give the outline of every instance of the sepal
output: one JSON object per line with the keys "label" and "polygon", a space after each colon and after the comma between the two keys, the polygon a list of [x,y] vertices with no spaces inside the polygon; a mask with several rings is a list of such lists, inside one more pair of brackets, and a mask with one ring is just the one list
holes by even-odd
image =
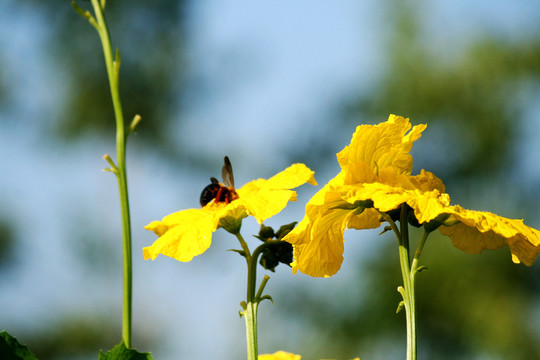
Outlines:
{"label": "sepal", "polygon": [[391,226],[385,226],[382,232],[378,234],[380,235],[379,236],[387,232],[392,230]]}
{"label": "sepal", "polygon": [[445,223],[451,215],[447,214],[440,214],[434,219],[430,221],[424,225],[425,230],[429,233],[434,231],[438,229],[441,225],[445,225]]}
{"label": "sepal", "polygon": [[222,228],[226,230],[228,232],[234,235],[235,235],[241,232],[240,231],[242,223],[242,217],[237,217],[229,215],[224,217],[219,220],[218,228]]}
{"label": "sepal", "polygon": [[226,251],[228,251],[235,252],[239,254],[243,257],[246,257],[246,254],[244,250],[234,249],[230,249]]}
{"label": "sepal", "polygon": [[271,296],[269,295],[265,295],[261,297],[260,297],[258,302],[260,303],[261,302],[264,300],[270,300],[273,305],[273,300]]}
{"label": "sepal", "polygon": [[296,221],[289,224],[283,225],[280,228],[275,234],[275,238],[279,240],[280,240],[293,230],[297,223]]}
{"label": "sepal", "polygon": [[400,301],[396,310],[396,314],[397,314],[403,309],[405,305],[403,300],[401,301]]}
{"label": "sepal", "polygon": [[261,227],[259,233],[256,237],[260,240],[264,242],[268,240],[268,239],[272,239],[276,236],[275,235],[273,228],[269,226],[265,226],[264,224],[261,224]]}

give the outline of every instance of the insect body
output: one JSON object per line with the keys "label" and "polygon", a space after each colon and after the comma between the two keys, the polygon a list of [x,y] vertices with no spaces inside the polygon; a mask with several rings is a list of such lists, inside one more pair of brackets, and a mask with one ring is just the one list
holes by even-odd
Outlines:
{"label": "insect body", "polygon": [[235,190],[234,185],[234,180],[232,167],[229,158],[225,155],[224,161],[224,165],[222,171],[223,184],[219,182],[216,178],[212,177],[210,178],[211,184],[207,185],[203,190],[200,197],[200,203],[203,207],[215,198],[215,202],[225,202],[226,204],[238,198],[238,195]]}

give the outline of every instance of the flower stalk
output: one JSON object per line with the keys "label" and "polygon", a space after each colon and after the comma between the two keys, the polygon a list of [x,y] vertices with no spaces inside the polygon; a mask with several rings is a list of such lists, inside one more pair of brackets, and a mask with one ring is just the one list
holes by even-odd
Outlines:
{"label": "flower stalk", "polygon": [[245,306],[244,310],[241,314],[245,317],[246,327],[247,357],[248,360],[257,360],[258,356],[257,326],[257,313],[258,303],[248,302]]}
{"label": "flower stalk", "polygon": [[411,262],[410,257],[410,250],[407,215],[409,211],[406,204],[402,204],[400,212],[400,226],[399,230],[395,223],[389,215],[385,213],[381,213],[383,219],[387,221],[397,237],[399,245],[399,254],[401,273],[402,273],[403,285],[398,287],[398,291],[401,295],[403,300],[399,305],[398,312],[403,308],[405,308],[407,336],[407,360],[416,360],[417,356],[417,339],[415,289],[415,278],[417,273],[421,271],[424,267],[418,266],[420,256],[428,236],[430,232],[425,229],[423,236],[420,241]]}
{"label": "flower stalk", "polygon": [[263,295],[264,289],[270,277],[265,275],[256,293],[255,291],[256,285],[256,280],[257,264],[259,257],[265,248],[282,242],[279,240],[269,240],[259,246],[251,253],[245,241],[240,233],[234,233],[240,243],[242,248],[242,254],[246,260],[248,270],[247,279],[247,288],[246,301],[241,303],[243,310],[239,314],[244,317],[246,325],[247,357],[248,360],[258,360],[257,321],[257,312],[259,303],[265,299],[273,300],[269,295]]}
{"label": "flower stalk", "polygon": [[[127,136],[119,89],[119,71],[121,60],[119,51],[116,49],[114,57],[111,45],[110,37],[104,14],[106,0],[91,0],[95,16],[80,8],[73,0],[72,5],[76,11],[89,21],[99,34],[103,50],[116,122],[116,142],[117,164],[106,154],[105,159],[111,166],[110,171],[115,173],[118,183],[120,200],[122,221],[123,265],[123,294],[122,339],[127,348],[131,347],[132,300],[132,256],[131,233],[126,164],[126,140]],[[140,120],[140,116],[136,116],[129,132],[133,131],[135,126]]]}
{"label": "flower stalk", "polygon": [[407,360],[416,360],[417,347],[416,332],[416,317],[415,294],[415,290],[414,281],[415,273],[411,272],[409,249],[409,240],[407,214],[407,206],[402,203],[400,214],[400,232],[401,236],[399,240],[399,252],[400,264],[403,281],[403,286],[400,292],[403,298],[406,317],[407,339]]}
{"label": "flower stalk", "polygon": [[243,253],[246,260],[248,270],[247,279],[247,288],[246,301],[242,303],[243,310],[240,314],[244,317],[246,326],[246,328],[247,360],[257,360],[258,356],[257,327],[257,315],[258,301],[256,301],[255,291],[256,279],[256,257],[252,256],[248,246],[240,232],[236,232],[235,235],[239,241],[243,250]]}

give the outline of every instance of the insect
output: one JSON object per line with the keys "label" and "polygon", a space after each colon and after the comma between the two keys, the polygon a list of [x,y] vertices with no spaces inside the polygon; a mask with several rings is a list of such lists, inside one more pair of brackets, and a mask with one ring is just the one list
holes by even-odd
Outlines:
{"label": "insect", "polygon": [[213,177],[210,177],[211,183],[204,188],[200,196],[200,203],[203,208],[208,203],[215,198],[215,202],[224,202],[227,204],[233,200],[238,199],[238,195],[234,187],[234,180],[232,166],[228,157],[224,156],[224,164],[222,171],[223,184]]}

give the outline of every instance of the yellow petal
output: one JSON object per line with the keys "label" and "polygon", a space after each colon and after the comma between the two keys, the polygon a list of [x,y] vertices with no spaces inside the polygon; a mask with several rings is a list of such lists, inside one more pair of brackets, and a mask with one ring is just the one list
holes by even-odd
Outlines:
{"label": "yellow petal", "polygon": [[363,211],[360,215],[352,215],[348,222],[347,228],[360,230],[363,229],[374,229],[378,228],[381,224],[380,220],[381,216],[376,210],[368,208]]}
{"label": "yellow petal", "polygon": [[[326,185],[310,201],[306,207],[306,217],[283,239],[293,244],[294,250],[293,274],[299,270],[305,274],[317,277],[328,277],[334,275],[340,269],[343,259],[344,240],[343,233],[355,209],[346,202],[340,199],[338,195],[333,192],[331,185]],[[324,205],[318,205],[320,201],[324,201]]]}
{"label": "yellow petal", "polygon": [[289,353],[282,351],[278,351],[273,354],[263,354],[258,356],[258,360],[301,360],[301,356],[295,354]]}
{"label": "yellow petal", "polygon": [[278,190],[262,187],[255,191],[247,191],[243,188],[238,190],[239,195],[239,199],[234,201],[236,205],[244,207],[248,215],[254,216],[259,224],[261,224],[267,219],[275,215],[285,208],[289,201],[296,199],[296,192],[291,190]]}
{"label": "yellow petal", "polygon": [[144,227],[146,230],[153,231],[156,235],[160,236],[164,234],[169,228],[169,225],[166,224],[162,221],[154,221]]}
{"label": "yellow petal", "polygon": [[[391,115],[387,122],[376,125],[364,125],[358,126],[351,140],[350,144],[337,154],[338,161],[341,167],[345,170],[354,164],[365,162],[374,173],[378,174],[379,170],[389,167],[394,168],[397,173],[409,175],[411,171],[413,161],[412,157],[409,153],[413,144],[421,135],[422,131],[426,128],[425,124],[416,126],[407,134],[411,127],[409,120],[399,116]],[[364,173],[351,168],[351,173],[349,174],[352,179],[350,183],[368,182],[363,177]]]}
{"label": "yellow petal", "polygon": [[316,186],[317,184],[314,177],[314,171],[310,170],[306,165],[299,163],[290,166],[286,169],[267,180],[265,186],[275,189],[292,189],[297,187],[306,183],[306,182]]}
{"label": "yellow petal", "polygon": [[214,212],[203,209],[189,209],[177,212],[167,216],[161,222],[155,221],[149,224],[146,228],[153,231],[167,229],[151,246],[143,248],[143,255],[145,259],[154,259],[160,254],[168,256],[180,261],[186,262],[192,260],[193,257],[201,254],[207,250],[211,243],[212,232],[216,230],[219,219]]}
{"label": "yellow petal", "polygon": [[230,232],[235,233],[239,231],[242,219],[249,215],[254,216],[259,223],[278,213],[287,205],[288,201],[296,201],[296,191],[290,190],[307,182],[316,185],[312,171],[303,164],[294,164],[268,180],[260,179],[249,182],[237,191],[239,198],[229,203],[211,201],[201,209],[192,209],[180,211],[167,216],[163,220],[150,223],[145,228],[156,233],[159,237],[152,246],[143,248],[143,255],[145,259],[154,259],[160,254],[172,257],[180,261],[189,261],[195,256],[202,254],[210,246],[212,233],[219,226]]}
{"label": "yellow petal", "polygon": [[282,239],[294,245],[298,245],[309,242],[311,239],[311,234],[312,220],[313,222],[320,216],[320,212],[324,209],[321,207],[324,203],[326,195],[330,189],[331,184],[327,184],[322,188],[310,199],[306,205],[306,214],[297,226]]}
{"label": "yellow petal", "polygon": [[453,226],[446,227],[442,225],[439,229],[442,234],[450,237],[454,246],[471,254],[476,254],[488,249],[495,249],[508,245],[512,254],[512,259],[516,262],[522,262],[531,267],[540,252],[540,232],[523,224],[523,220],[510,219],[502,217],[492,213],[480,211],[467,210],[455,205],[451,211],[452,219],[461,221]]}
{"label": "yellow petal", "polygon": [[316,277],[328,277],[336,274],[339,270],[343,261],[344,241],[343,235],[348,220],[353,212],[350,210],[337,209],[330,212],[325,216],[318,218],[311,228],[311,241],[294,247],[295,251],[294,257],[293,270],[295,272],[299,270],[305,274]]}
{"label": "yellow petal", "polygon": [[428,191],[437,190],[441,193],[445,193],[446,191],[445,185],[443,184],[442,180],[437,177],[432,173],[423,169],[422,169],[420,174],[412,177],[417,185],[416,184],[415,188],[425,192]]}
{"label": "yellow petal", "polygon": [[239,198],[232,203],[245,208],[248,214],[254,216],[259,224],[278,213],[285,208],[288,202],[296,200],[296,192],[290,189],[297,187],[307,182],[316,185],[313,172],[303,164],[294,164],[267,180],[263,179],[257,179],[246,184],[241,188],[237,190]]}
{"label": "yellow petal", "polygon": [[[418,190],[409,190],[380,183],[371,183],[355,186],[343,186],[336,190],[340,197],[351,204],[359,200],[373,200],[373,208],[381,212],[388,212],[397,209],[401,204],[406,203],[414,210],[415,217],[420,224],[431,221],[441,214],[447,213],[452,210],[449,206],[449,198],[447,194],[442,194],[437,190],[425,192]],[[374,220],[375,214],[372,214],[371,224],[375,225]],[[367,217],[370,213],[369,209],[365,210]],[[356,228],[371,228],[369,227],[355,227]]]}

